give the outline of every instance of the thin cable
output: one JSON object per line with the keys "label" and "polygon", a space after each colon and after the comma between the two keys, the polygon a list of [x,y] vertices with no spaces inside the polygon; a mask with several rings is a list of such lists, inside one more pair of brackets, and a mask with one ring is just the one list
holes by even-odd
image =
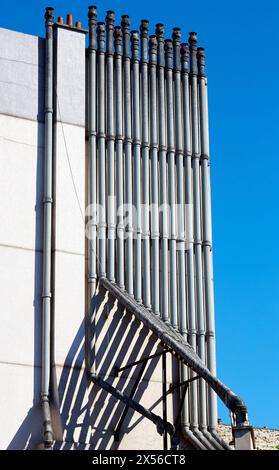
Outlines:
{"label": "thin cable", "polygon": [[[68,163],[69,168],[74,191],[79,208],[80,213],[82,218],[82,220],[85,225],[85,217],[84,217],[82,208],[74,178],[73,172],[67,145],[65,132],[64,129],[62,118],[61,109],[56,87],[55,88],[55,92],[57,101],[60,120],[62,130],[62,134]],[[94,249],[92,245],[92,241],[89,239],[90,248],[96,257],[96,259],[100,267],[100,261],[97,253]]]}

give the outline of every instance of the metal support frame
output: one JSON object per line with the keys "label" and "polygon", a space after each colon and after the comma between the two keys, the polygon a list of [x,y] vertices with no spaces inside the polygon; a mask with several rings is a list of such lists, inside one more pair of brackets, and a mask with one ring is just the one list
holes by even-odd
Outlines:
{"label": "metal support frame", "polygon": [[[166,451],[167,447],[167,442],[168,426],[166,409],[166,398],[167,394],[166,385],[166,353],[170,351],[166,350],[166,349],[158,353],[153,354],[138,361],[128,364],[122,368],[115,367],[114,370],[117,376],[120,371],[123,371],[133,367],[141,364],[141,366],[134,383],[129,395],[129,399],[133,399],[139,384],[142,377],[148,361],[154,358],[162,356],[162,363],[163,403],[163,428],[164,448]],[[120,434],[121,428],[127,415],[129,409],[131,405],[127,403],[119,420],[116,428],[114,432],[114,437],[116,442],[119,442],[120,438]]]}

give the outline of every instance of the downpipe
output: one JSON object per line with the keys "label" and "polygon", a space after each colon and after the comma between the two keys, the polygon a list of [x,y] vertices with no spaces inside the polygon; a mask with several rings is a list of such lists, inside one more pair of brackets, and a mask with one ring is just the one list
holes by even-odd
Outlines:
{"label": "downpipe", "polygon": [[96,313],[94,303],[94,298],[96,293],[97,275],[97,216],[96,212],[97,196],[97,156],[96,133],[96,89],[97,85],[96,74],[96,25],[97,11],[95,6],[90,6],[88,10],[89,43],[88,52],[88,89],[89,93],[88,106],[88,119],[89,175],[89,204],[93,207],[92,222],[90,230],[90,235],[88,245],[88,253],[89,257],[88,268],[88,278],[89,310],[88,328],[87,339],[88,343],[87,352],[87,360],[89,369],[94,373],[95,367],[95,343],[96,339],[95,334]]}
{"label": "downpipe", "polygon": [[44,449],[52,449],[53,443],[53,431],[51,418],[49,398],[50,386],[50,351],[51,307],[51,242],[52,220],[52,177],[53,143],[53,30],[54,12],[53,8],[47,7],[45,13],[46,41],[45,66],[46,67],[45,84],[45,134],[44,157],[44,193],[43,198],[44,216],[43,239],[43,281],[42,304],[42,372],[41,395],[41,402],[43,421],[43,437]]}
{"label": "downpipe", "polygon": [[[207,87],[207,78],[205,72],[205,56],[203,48],[198,48],[197,53],[198,77],[199,103],[200,118],[201,172],[202,213],[203,227],[203,243],[202,243],[204,262],[205,292],[205,299],[207,348],[208,366],[212,373],[216,376],[215,330],[214,319],[214,308],[212,264],[212,239],[211,216],[210,186],[209,165],[209,143],[208,120]],[[208,430],[203,430],[207,435],[212,436],[211,440],[215,442],[219,448],[231,450],[231,448],[219,435],[216,430],[217,414],[217,399],[213,390],[208,387],[209,419],[209,425]]]}

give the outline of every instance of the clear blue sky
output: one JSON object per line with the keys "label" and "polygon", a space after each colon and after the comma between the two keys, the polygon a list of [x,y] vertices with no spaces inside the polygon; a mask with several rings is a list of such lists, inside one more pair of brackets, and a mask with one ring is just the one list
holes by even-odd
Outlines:
{"label": "clear blue sky", "polygon": [[[187,40],[189,31],[198,31],[199,45],[205,47],[207,52],[207,68],[209,79],[209,97],[211,132],[213,227],[217,345],[219,377],[247,401],[252,423],[257,426],[279,427],[278,391],[279,387],[278,320],[279,295],[278,192],[278,116],[279,104],[278,81],[279,72],[278,49],[278,29],[279,5],[278,0],[244,0],[226,1],[222,0],[176,1],[155,0],[127,1],[106,0],[96,3],[102,20],[107,9],[115,10],[119,22],[121,14],[128,13],[131,17],[133,28],[137,28],[140,20],[145,17],[151,21],[151,31],[157,22],[166,23],[168,36],[173,26],[182,27],[183,37]],[[96,2],[63,0],[46,2],[42,0],[2,2],[0,20],[3,27],[37,35],[44,35],[44,6],[54,6],[57,14],[65,17],[67,12],[73,13],[75,19],[87,23],[87,6]],[[227,411],[221,406],[219,414],[223,420],[228,421]]]}

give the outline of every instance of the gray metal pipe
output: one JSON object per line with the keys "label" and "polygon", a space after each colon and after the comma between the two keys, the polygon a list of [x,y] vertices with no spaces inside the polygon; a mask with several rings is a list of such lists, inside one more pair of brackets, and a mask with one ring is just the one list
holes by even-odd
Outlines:
{"label": "gray metal pipe", "polygon": [[88,249],[88,284],[89,306],[89,322],[87,336],[88,334],[88,361],[92,372],[95,365],[95,330],[94,326],[95,322],[95,316],[94,297],[96,292],[97,272],[97,158],[96,135],[97,129],[96,124],[96,98],[97,88],[96,65],[96,25],[97,11],[95,6],[90,6],[88,10],[89,41],[88,52],[88,89],[89,93],[88,102],[88,136],[89,158],[89,203],[93,211],[90,215],[91,219]]}
{"label": "gray metal pipe", "polygon": [[184,178],[182,124],[182,108],[181,85],[181,70],[180,47],[180,43],[181,33],[179,28],[174,28],[172,37],[173,39],[174,63],[173,73],[174,85],[175,132],[175,156],[177,171],[177,247],[178,269],[178,300],[179,322],[179,331],[185,338],[187,334],[187,323],[186,292],[186,288],[185,284],[186,280],[185,261],[185,235],[184,212]]}
{"label": "gray metal pipe", "polygon": [[[161,276],[162,280],[161,287],[161,313],[163,321],[169,321],[169,277],[168,254],[168,240],[169,236],[168,229],[168,218],[167,195],[167,158],[166,135],[166,115],[165,96],[164,43],[164,25],[160,24],[156,24],[156,34],[158,46],[157,78],[158,82],[158,110],[159,148],[160,187],[160,207],[161,221],[160,225],[161,241]],[[172,325],[177,328],[177,323]]]}
{"label": "gray metal pipe", "polygon": [[44,213],[43,236],[43,277],[42,282],[43,286],[42,293],[42,370],[41,393],[41,399],[43,419],[43,439],[45,448],[51,448],[53,443],[53,432],[51,418],[49,401],[50,385],[50,367],[51,315],[51,249],[52,227],[52,178],[53,156],[53,30],[54,12],[53,8],[46,8],[45,15],[46,41],[45,64],[45,131],[44,154],[44,184],[43,205]]}
{"label": "gray metal pipe", "polygon": [[136,211],[135,230],[135,271],[134,275],[135,281],[135,286],[134,290],[135,300],[140,303],[142,302],[142,237],[141,214],[141,146],[140,123],[140,95],[139,56],[139,35],[138,31],[132,31],[131,35],[132,61],[132,101],[133,117],[132,121],[133,125],[133,177],[134,199],[134,206]]}
{"label": "gray metal pipe", "polygon": [[177,274],[176,251],[177,226],[176,215],[176,199],[175,195],[176,191],[175,166],[175,151],[174,128],[174,114],[173,91],[173,48],[171,40],[165,40],[165,62],[166,84],[167,122],[167,147],[168,169],[169,196],[170,214],[170,238],[169,242],[170,256],[170,314],[171,324],[177,327],[178,323],[177,304]]}
{"label": "gray metal pipe", "polygon": [[[204,361],[205,339],[204,313],[203,296],[202,250],[201,241],[202,236],[201,232],[200,187],[200,155],[198,93],[197,86],[197,42],[196,33],[190,33],[189,41],[190,45],[190,79],[192,131],[192,155],[193,177],[193,201],[194,205],[193,209],[194,217],[194,250],[196,283],[196,318],[192,318],[192,325],[189,329],[188,335],[190,343]],[[200,413],[198,416],[198,396],[197,383],[194,382],[191,387],[192,397],[192,425],[194,432],[199,433],[198,425],[200,421],[202,425],[206,424],[205,403],[203,384],[200,384]]]}
{"label": "gray metal pipe", "polygon": [[123,79],[122,72],[122,51],[123,43],[122,36],[123,38],[121,27],[115,27],[114,37],[115,39],[115,99],[116,138],[115,142],[116,150],[116,174],[117,214],[117,280],[118,284],[121,288],[125,288],[125,279],[124,272],[125,274],[124,253],[124,215],[123,211],[124,197],[123,157],[123,94],[122,89],[123,85],[122,80]]}
{"label": "gray metal pipe", "polygon": [[133,296],[134,292],[133,281],[133,221],[132,206],[133,202],[132,181],[132,133],[131,110],[131,83],[130,60],[130,21],[128,15],[123,15],[121,24],[123,35],[123,58],[124,86],[123,90],[124,96],[124,143],[125,165],[125,205],[128,209],[125,246],[126,274],[125,284],[128,293]]}
{"label": "gray metal pipe", "polygon": [[106,16],[106,131],[107,153],[107,211],[108,233],[108,238],[107,267],[108,277],[111,281],[115,281],[115,248],[116,228],[115,205],[115,140],[114,117],[114,67],[113,46],[114,24],[115,19],[113,11],[109,10]]}
{"label": "gray metal pipe", "polygon": [[143,264],[142,268],[143,272],[143,302],[146,307],[151,308],[151,275],[150,271],[151,267],[150,262],[150,194],[150,184],[149,180],[150,176],[150,166],[149,153],[150,149],[149,142],[149,97],[148,74],[148,24],[150,23],[146,20],[142,20],[140,28],[141,34],[141,59],[140,63],[141,71],[141,114],[142,116],[141,123],[142,143],[141,147],[142,155],[142,200],[143,204],[142,219],[143,256]]}
{"label": "gray metal pipe", "polygon": [[[181,60],[182,68],[181,72],[182,86],[183,120],[183,143],[185,174],[185,193],[186,215],[186,245],[187,282],[188,304],[187,303],[189,329],[196,330],[195,321],[195,312],[196,308],[195,295],[195,276],[194,261],[193,216],[192,210],[193,202],[192,167],[191,159],[192,155],[191,137],[190,106],[189,73],[189,48],[187,43],[181,43]],[[216,443],[212,437],[207,431],[206,396],[206,384],[203,379],[199,379],[198,387],[199,397],[199,422],[201,431],[209,442],[216,448],[221,449],[222,447]],[[189,417],[188,404],[186,401],[184,409],[183,422],[185,423],[184,427],[189,430]],[[189,376],[186,369],[182,374],[182,380],[187,380]],[[202,351],[199,347],[199,355]]]}
{"label": "gray metal pipe", "polygon": [[98,205],[99,209],[98,226],[98,253],[99,257],[98,270],[99,276],[106,275],[106,231],[107,227],[106,218],[106,156],[105,113],[105,24],[102,22],[97,22],[97,40],[98,45],[97,52],[98,64],[97,68],[98,92],[98,127],[97,132],[98,160]]}
{"label": "gray metal pipe", "polygon": [[[210,371],[216,376],[215,328],[214,300],[213,285],[212,250],[211,204],[210,185],[209,149],[208,114],[207,85],[207,78],[205,72],[205,56],[203,48],[198,48],[198,68],[199,90],[200,115],[201,151],[201,173],[202,197],[203,242],[204,279],[206,318],[207,359],[207,364]],[[217,423],[217,399],[216,394],[212,391],[208,389],[209,425],[209,429],[216,429]]]}
{"label": "gray metal pipe", "polygon": [[157,119],[157,85],[156,78],[157,56],[157,41],[156,36],[151,35],[149,41],[149,68],[150,90],[150,149],[151,171],[151,226],[152,248],[152,307],[153,311],[156,315],[160,315],[160,298],[159,261],[159,199],[158,176],[158,142]]}
{"label": "gray metal pipe", "polygon": [[[177,214],[178,236],[177,240],[178,258],[178,278],[179,318],[180,332],[187,339],[186,296],[185,281],[186,281],[185,258],[185,234],[184,211],[184,166],[183,157],[184,153],[183,149],[182,128],[181,76],[181,68],[180,43],[181,33],[179,28],[174,28],[172,37],[173,39],[174,61],[174,68],[173,72],[174,76],[175,115],[175,149],[177,172]],[[202,444],[206,449],[213,449],[208,440],[207,440],[194,425],[192,429],[186,428],[186,432],[192,431],[192,433]],[[190,384],[190,400],[196,399],[197,382],[195,381]],[[185,369],[181,371],[188,377],[188,373]],[[188,406],[186,401],[185,406]]]}
{"label": "gray metal pipe", "polygon": [[[188,66],[189,62],[189,52],[187,44],[181,44],[182,54],[182,68],[181,72],[182,88],[183,120],[183,146],[185,165],[185,196],[186,212],[185,229],[187,229],[186,248],[186,256],[187,276],[186,280],[187,288],[187,327],[191,326],[192,328],[191,322],[195,315],[195,301],[194,268],[193,234],[192,209],[193,202],[192,195],[192,187],[191,148],[191,136],[190,113],[189,79],[189,70]],[[189,431],[190,426],[189,403],[189,398],[187,393],[185,400],[182,416],[183,429]],[[181,381],[189,380],[188,369],[183,364],[181,367]]]}
{"label": "gray metal pipe", "polygon": [[[205,316],[203,300],[203,282],[202,247],[201,243],[202,237],[201,216],[201,199],[200,176],[200,155],[201,151],[199,129],[199,110],[197,80],[197,62],[196,33],[190,33],[189,43],[190,41],[191,67],[190,71],[191,83],[192,124],[192,150],[193,172],[194,208],[194,232],[195,254],[196,280],[197,316],[197,343],[196,345],[198,353],[204,363],[206,362],[205,339]],[[211,436],[207,431],[206,394],[206,383],[201,379],[199,385],[199,426],[200,430],[195,428],[195,433],[203,434],[206,440],[210,443],[213,448],[218,449],[223,448],[217,440],[215,436]]]}

